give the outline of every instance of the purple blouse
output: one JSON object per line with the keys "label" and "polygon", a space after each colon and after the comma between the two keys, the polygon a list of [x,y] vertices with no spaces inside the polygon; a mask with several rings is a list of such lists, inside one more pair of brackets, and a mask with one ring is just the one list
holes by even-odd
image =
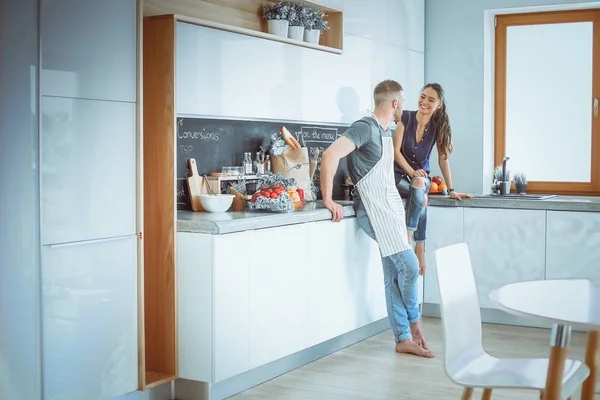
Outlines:
{"label": "purple blouse", "polygon": [[[430,170],[429,161],[432,149],[436,143],[436,135],[437,131],[435,125],[431,122],[426,126],[424,134],[420,142],[416,144],[416,135],[418,123],[416,116],[418,111],[403,111],[401,121],[405,128],[401,148],[401,152],[411,167],[415,170],[422,169],[429,174]],[[408,174],[396,163],[394,163],[395,169],[396,181],[399,182],[403,175]]]}

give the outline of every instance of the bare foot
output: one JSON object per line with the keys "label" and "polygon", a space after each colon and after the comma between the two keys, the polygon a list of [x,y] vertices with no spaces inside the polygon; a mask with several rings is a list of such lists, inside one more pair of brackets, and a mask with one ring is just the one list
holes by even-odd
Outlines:
{"label": "bare foot", "polygon": [[403,341],[396,344],[395,351],[398,353],[412,354],[418,356],[428,358],[432,358],[434,357],[433,353],[428,350],[424,349],[418,345],[411,339],[408,339]]}
{"label": "bare foot", "polygon": [[425,350],[429,350],[424,337],[420,323],[420,321],[418,321],[410,325],[411,331],[413,338],[414,343],[415,343],[419,346]]}
{"label": "bare foot", "polygon": [[424,243],[416,243],[415,248],[415,253],[419,262],[419,273],[420,275],[424,275],[426,270],[425,255],[425,248]]}

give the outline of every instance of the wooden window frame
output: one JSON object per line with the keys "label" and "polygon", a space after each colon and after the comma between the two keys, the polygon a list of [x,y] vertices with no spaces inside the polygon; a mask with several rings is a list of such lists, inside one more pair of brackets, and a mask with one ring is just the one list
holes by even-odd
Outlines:
{"label": "wooden window frame", "polygon": [[[495,40],[495,54],[494,67],[495,74],[494,91],[494,166],[501,164],[506,150],[506,64],[507,28],[511,26],[534,25],[558,23],[585,22],[594,22],[593,39],[593,55],[592,100],[600,97],[600,9],[529,13],[496,15]],[[593,104],[589,104],[592,109],[591,167],[590,183],[571,182],[529,181],[527,191],[530,193],[540,193],[574,195],[600,195],[600,115],[594,118],[593,109]]]}

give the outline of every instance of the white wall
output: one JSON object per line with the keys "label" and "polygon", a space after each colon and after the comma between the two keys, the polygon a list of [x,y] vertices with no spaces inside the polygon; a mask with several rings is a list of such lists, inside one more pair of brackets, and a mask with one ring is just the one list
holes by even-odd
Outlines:
{"label": "white wall", "polygon": [[[454,186],[459,191],[476,192],[489,191],[493,166],[493,140],[491,126],[493,116],[491,99],[492,81],[493,77],[492,72],[490,46],[493,37],[492,10],[498,13],[505,13],[501,9],[522,8],[514,11],[533,11],[532,6],[553,6],[553,8],[566,8],[579,3],[584,7],[596,2],[589,0],[490,0],[484,1],[462,0],[425,0],[425,18],[426,22],[425,37],[425,82],[438,82],[444,87],[453,131],[454,151],[451,158]],[[439,173],[437,162],[432,162],[432,172]]]}
{"label": "white wall", "polygon": [[322,122],[338,122],[351,123],[372,110],[372,90],[378,82],[385,79],[395,79],[403,85],[406,99],[415,99],[423,83],[424,65],[424,0],[331,0],[323,2],[344,10],[344,53],[338,55],[242,35],[186,24],[178,25],[177,84],[176,112],[182,114],[283,119]]}

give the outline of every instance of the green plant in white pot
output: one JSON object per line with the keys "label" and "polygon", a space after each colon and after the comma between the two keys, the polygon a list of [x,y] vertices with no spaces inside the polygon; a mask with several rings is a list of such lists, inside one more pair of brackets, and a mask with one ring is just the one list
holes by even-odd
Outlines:
{"label": "green plant in white pot", "polygon": [[263,16],[268,22],[268,33],[283,37],[287,37],[289,24],[288,18],[290,13],[295,7],[287,2],[281,1],[274,4],[270,4],[263,6]]}
{"label": "green plant in white pot", "polygon": [[326,18],[326,14],[320,9],[315,9],[317,10],[312,10],[305,24],[304,37],[304,41],[310,43],[319,44],[319,42],[322,31],[330,29],[329,25],[325,18]]}
{"label": "green plant in white pot", "polygon": [[309,8],[300,3],[292,5],[292,9],[288,15],[289,26],[288,31],[288,38],[301,41],[303,40],[305,26],[308,22],[312,14],[312,9]]}

